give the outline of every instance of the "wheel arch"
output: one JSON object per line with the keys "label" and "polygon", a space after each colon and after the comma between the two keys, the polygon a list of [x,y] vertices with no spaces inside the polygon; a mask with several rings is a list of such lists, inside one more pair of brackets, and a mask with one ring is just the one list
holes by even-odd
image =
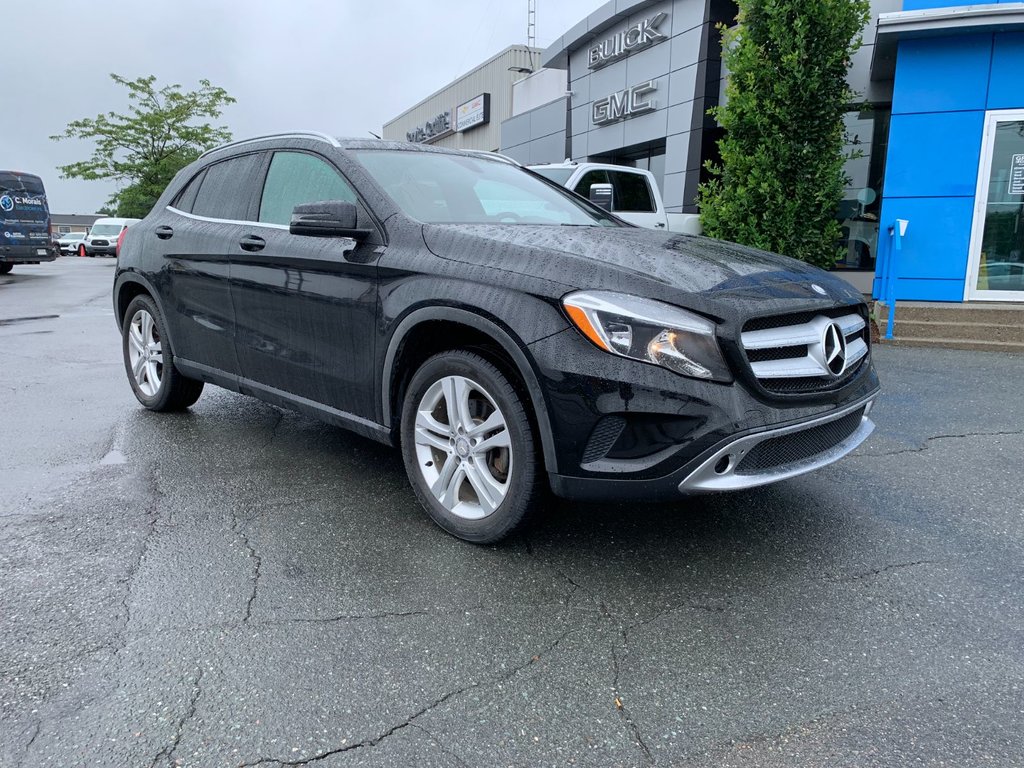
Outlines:
{"label": "wheel arch", "polygon": [[153,286],[145,277],[133,272],[124,272],[116,278],[113,293],[113,301],[115,317],[115,322],[120,332],[124,320],[124,316],[131,301],[139,295],[147,295],[156,305],[163,319],[163,333],[172,352],[175,348],[173,337],[162,302],[158,293]]}
{"label": "wheel arch", "polygon": [[402,387],[402,377],[397,375],[403,356],[403,343],[418,328],[438,322],[461,326],[476,334],[487,338],[502,351],[525,388],[530,401],[528,406],[538,428],[545,468],[550,472],[557,472],[557,459],[545,397],[535,370],[524,350],[525,346],[507,329],[494,320],[476,312],[457,307],[434,305],[413,310],[398,323],[389,340],[382,367],[381,388],[382,424],[393,430],[398,428],[395,422],[396,401]]}

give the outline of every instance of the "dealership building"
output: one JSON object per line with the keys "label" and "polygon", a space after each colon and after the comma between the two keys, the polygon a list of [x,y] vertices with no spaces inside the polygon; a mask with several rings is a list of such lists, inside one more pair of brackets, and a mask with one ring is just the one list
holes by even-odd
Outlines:
{"label": "dealership building", "polygon": [[[872,0],[873,17],[850,67],[849,82],[861,100],[845,117],[853,159],[847,163],[848,184],[838,213],[844,237],[843,253],[834,268],[866,293],[927,301],[1024,301],[1024,2],[963,5],[945,0]],[[733,21],[737,9],[731,0],[610,0],[567,31],[544,51],[511,47],[385,125],[384,137],[500,152],[524,163],[601,161],[644,168],[654,173],[668,212],[695,214],[697,186],[706,176],[705,161],[716,159],[721,130],[706,112],[724,97],[719,24]]]}

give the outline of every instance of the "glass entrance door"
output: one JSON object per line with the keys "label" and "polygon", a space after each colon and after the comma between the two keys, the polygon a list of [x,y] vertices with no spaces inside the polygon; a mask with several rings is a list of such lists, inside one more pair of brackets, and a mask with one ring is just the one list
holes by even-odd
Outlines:
{"label": "glass entrance door", "polygon": [[991,112],[986,116],[965,298],[976,300],[1024,301],[1024,110]]}

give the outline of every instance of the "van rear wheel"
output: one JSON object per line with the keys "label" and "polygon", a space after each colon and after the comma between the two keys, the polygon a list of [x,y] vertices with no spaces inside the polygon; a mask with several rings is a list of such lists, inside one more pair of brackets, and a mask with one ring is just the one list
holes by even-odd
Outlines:
{"label": "van rear wheel", "polygon": [[0,275],[7,274],[11,272],[13,268],[13,263],[0,263]]}

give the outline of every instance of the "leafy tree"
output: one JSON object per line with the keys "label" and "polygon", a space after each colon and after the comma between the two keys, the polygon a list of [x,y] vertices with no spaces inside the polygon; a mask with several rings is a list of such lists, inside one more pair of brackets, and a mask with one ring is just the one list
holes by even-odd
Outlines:
{"label": "leafy tree", "polygon": [[843,116],[856,98],[845,80],[852,55],[861,45],[861,32],[870,19],[870,0],[738,0],[737,26],[723,31],[723,63],[729,74],[726,103],[711,110],[726,133],[719,143],[721,163],[707,163],[712,179],[700,186],[698,197],[704,231],[707,235],[775,251],[827,268],[839,253],[840,228],[835,216],[846,184]]}
{"label": "leafy tree", "polygon": [[213,86],[208,80],[201,80],[199,90],[183,92],[181,84],[173,84],[157,89],[155,76],[141,77],[133,81],[112,73],[112,80],[128,89],[128,115],[112,112],[70,122],[64,132],[50,138],[57,141],[72,137],[96,142],[91,158],[59,167],[62,178],[113,179],[123,186],[108,200],[107,207],[116,209],[118,216],[139,217],[145,216],[177,171],[195,159],[205,150],[229,140],[232,136],[224,126],[212,126],[202,118],[219,119],[223,106],[236,102],[223,88]]}

